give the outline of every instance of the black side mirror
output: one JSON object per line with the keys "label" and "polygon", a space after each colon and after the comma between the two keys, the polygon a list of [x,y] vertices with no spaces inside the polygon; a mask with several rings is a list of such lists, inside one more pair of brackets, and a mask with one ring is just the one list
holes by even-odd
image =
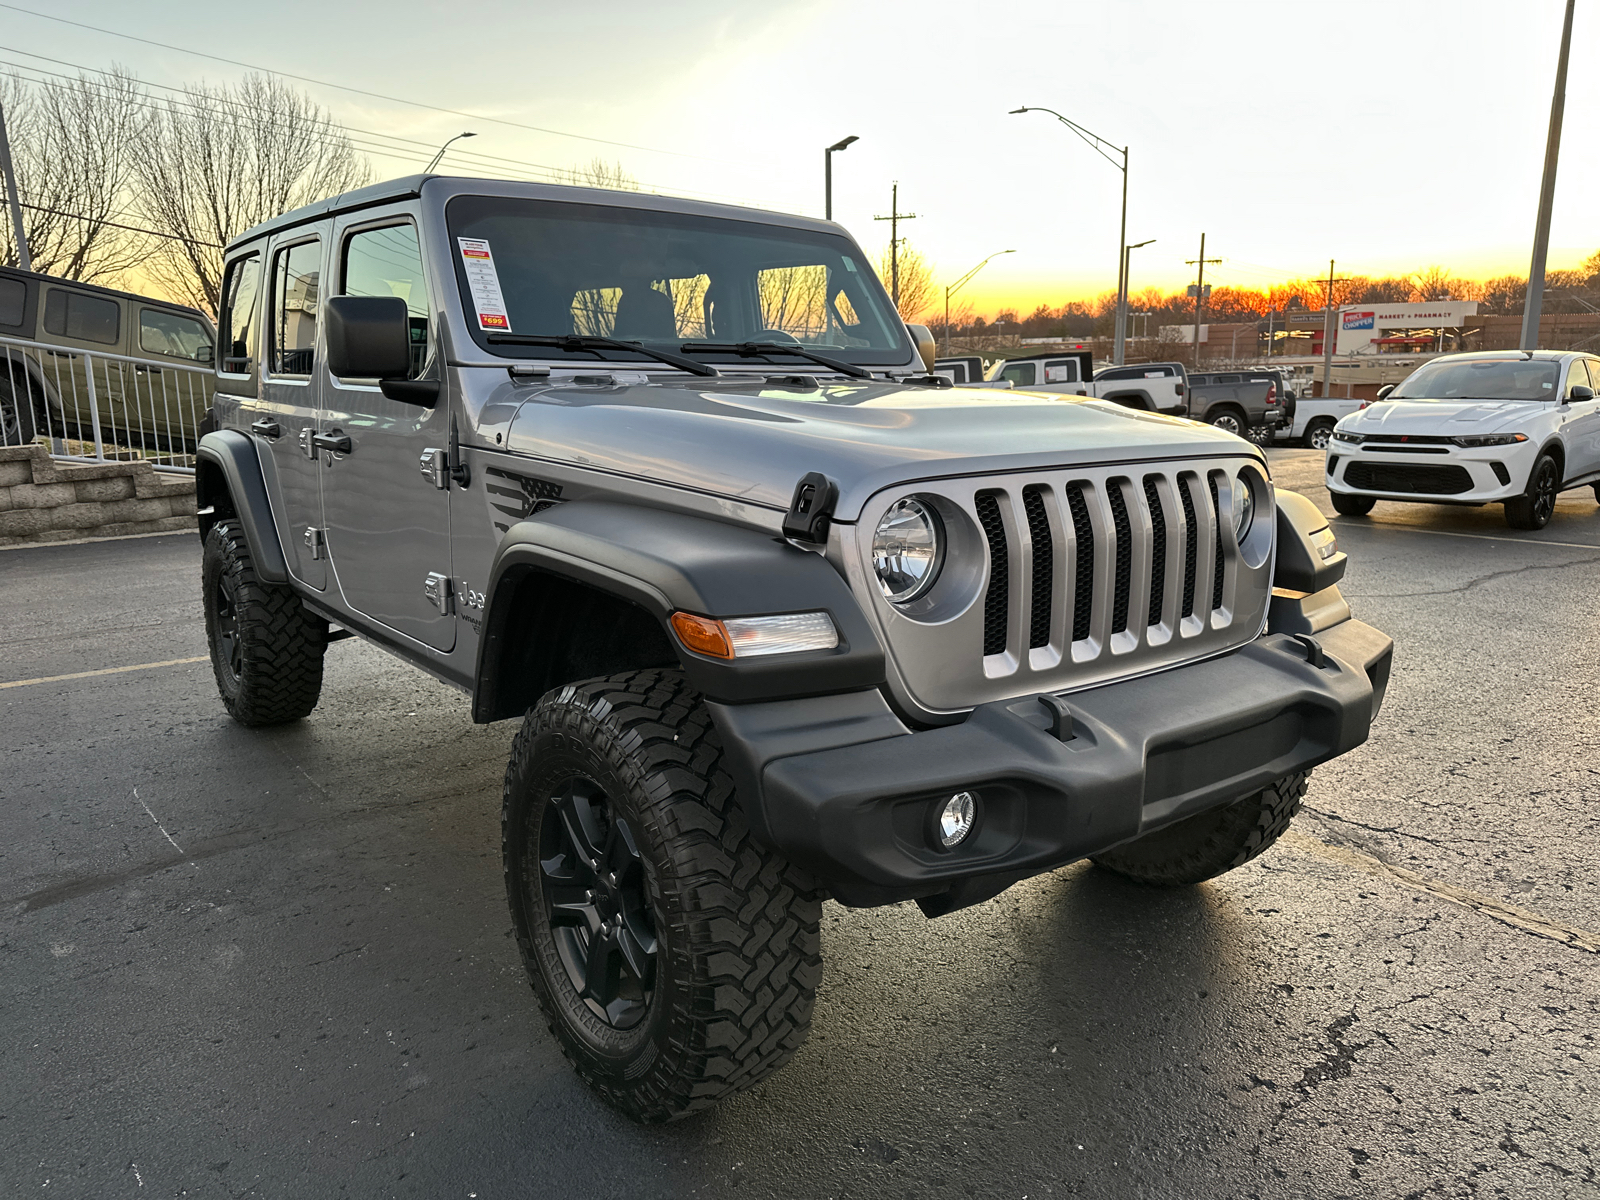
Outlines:
{"label": "black side mirror", "polygon": [[1569,397],[1572,402],[1591,401],[1596,398],[1596,391],[1590,387],[1582,385],[1575,385],[1570,390]]}
{"label": "black side mirror", "polygon": [[440,384],[435,380],[407,380],[411,365],[411,329],[407,304],[402,298],[341,296],[329,298],[325,312],[328,368],[332,375],[342,378],[377,378],[386,398],[431,407],[437,400]]}
{"label": "black side mirror", "polygon": [[1394,389],[1396,385],[1392,384],[1381,386],[1376,395],[1376,400],[1381,401],[1385,400]]}

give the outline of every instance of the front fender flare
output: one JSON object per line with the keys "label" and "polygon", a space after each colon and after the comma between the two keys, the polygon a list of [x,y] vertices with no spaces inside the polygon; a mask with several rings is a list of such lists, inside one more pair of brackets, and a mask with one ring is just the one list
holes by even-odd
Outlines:
{"label": "front fender flare", "polygon": [[707,699],[732,704],[843,692],[878,686],[885,680],[885,654],[844,579],[822,556],[793,547],[774,535],[708,518],[606,501],[568,501],[511,526],[502,539],[491,570],[476,672],[475,707],[492,705],[520,586],[534,572],[571,580],[639,606],[664,624],[675,610],[716,618],[814,611],[828,611],[841,638],[838,648],[722,661],[690,651],[671,638],[686,676]]}
{"label": "front fender flare", "polygon": [[[258,576],[268,583],[287,583],[289,577],[286,561],[272,516],[270,503],[255,445],[249,437],[235,430],[220,430],[203,435],[197,446],[197,504],[200,509],[215,508],[218,497],[209,493],[213,487],[205,467],[211,466],[221,475],[235,514],[243,527]],[[203,517],[201,523],[202,538],[210,527]]]}

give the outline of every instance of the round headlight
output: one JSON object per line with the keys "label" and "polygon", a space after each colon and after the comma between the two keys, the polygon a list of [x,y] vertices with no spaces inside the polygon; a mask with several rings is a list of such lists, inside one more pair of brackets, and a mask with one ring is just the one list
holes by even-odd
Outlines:
{"label": "round headlight", "polygon": [[879,583],[888,599],[897,604],[907,603],[926,593],[937,578],[942,561],[942,545],[940,519],[931,507],[913,497],[898,501],[889,508],[877,526],[872,545],[872,561]]}
{"label": "round headlight", "polygon": [[1234,508],[1236,542],[1242,543],[1250,532],[1255,514],[1255,502],[1253,490],[1250,484],[1242,475],[1235,479],[1234,489],[1237,497]]}

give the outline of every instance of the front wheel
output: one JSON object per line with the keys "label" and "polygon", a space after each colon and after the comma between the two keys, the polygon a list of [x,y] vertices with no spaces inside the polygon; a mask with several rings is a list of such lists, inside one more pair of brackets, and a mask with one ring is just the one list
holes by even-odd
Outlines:
{"label": "front wheel", "polygon": [[1334,426],[1333,422],[1327,421],[1319,421],[1312,424],[1305,433],[1305,442],[1309,448],[1320,451],[1326,451],[1329,447]]}
{"label": "front wheel", "polygon": [[608,1103],[637,1121],[658,1122],[678,1118],[760,1081],[787,1062],[806,1038],[820,974],[820,901],[809,878],[752,839],[706,708],[678,671],[648,670],[570,685],[548,694],[528,713],[513,746],[503,795],[502,844],[508,898],[523,962],[552,1031],[579,1073]]}
{"label": "front wheel", "polygon": [[0,378],[0,446],[9,447],[23,446],[33,443],[36,435],[36,425],[29,386],[25,381],[16,381]]}
{"label": "front wheel", "polygon": [[1510,527],[1521,530],[1536,530],[1544,528],[1552,518],[1560,485],[1560,470],[1554,458],[1547,453],[1540,455],[1533,468],[1524,494],[1505,502],[1505,520]]}
{"label": "front wheel", "polygon": [[1336,512],[1341,515],[1354,517],[1368,515],[1375,505],[1376,499],[1369,496],[1354,495],[1330,491],[1331,500]]}
{"label": "front wheel", "polygon": [[1192,816],[1093,857],[1094,864],[1148,885],[1173,887],[1196,884],[1237,868],[1262,853],[1281,836],[1301,806],[1309,777],[1309,771],[1282,777],[1266,789],[1219,808]]}

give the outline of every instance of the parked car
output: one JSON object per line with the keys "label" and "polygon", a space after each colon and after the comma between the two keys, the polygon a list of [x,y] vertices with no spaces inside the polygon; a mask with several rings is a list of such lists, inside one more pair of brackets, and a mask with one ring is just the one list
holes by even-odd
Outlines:
{"label": "parked car", "polygon": [[197,309],[118,290],[0,266],[0,445],[27,444],[39,436],[89,440],[97,415],[105,444],[157,450],[193,450],[198,423],[209,402],[209,390],[198,383],[210,378],[216,335],[211,320]]}
{"label": "parked car", "polygon": [[1447,355],[1427,362],[1397,386],[1381,390],[1379,401],[1341,419],[1332,432],[1326,463],[1327,483],[1335,509],[1348,517],[1368,514],[1378,499],[1463,505],[1504,504],[1506,522],[1515,529],[1537,530],[1550,522],[1559,492],[1592,485],[1600,502],[1600,358],[1586,353],[1538,351],[1531,354],[1507,351]]}
{"label": "parked car", "polygon": [[1181,363],[1150,363],[1093,370],[1091,354],[1080,350],[1013,357],[996,362],[987,375],[989,382],[1009,382],[1013,388],[1100,398],[1131,408],[1180,416],[1189,415],[1186,371]]}
{"label": "parked car", "polygon": [[1269,436],[1285,426],[1287,406],[1280,392],[1276,374],[1253,369],[1191,374],[1190,414],[1197,419],[1240,436],[1259,430],[1258,436]]}
{"label": "parked car", "polygon": [[[285,214],[240,235],[227,247],[214,416],[197,468],[203,613],[221,704],[243,726],[276,726],[313,712],[334,625],[471,694],[474,721],[519,720],[502,795],[503,864],[517,946],[552,1030],[581,1074],[607,1102],[638,1120],[671,1120],[761,1081],[805,1041],[821,972],[821,900],[868,907],[914,900],[932,918],[993,897],[1015,882],[1085,857],[1147,885],[1186,886],[1238,867],[1276,841],[1300,806],[1310,769],[1363,743],[1386,691],[1393,642],[1352,616],[1337,587],[1347,561],[1313,503],[1271,486],[1261,450],[1212,428],[1025,392],[984,398],[930,381],[866,254],[834,223],[634,192],[422,175],[375,185]],[[341,686],[330,701],[367,704],[367,693]]]}

